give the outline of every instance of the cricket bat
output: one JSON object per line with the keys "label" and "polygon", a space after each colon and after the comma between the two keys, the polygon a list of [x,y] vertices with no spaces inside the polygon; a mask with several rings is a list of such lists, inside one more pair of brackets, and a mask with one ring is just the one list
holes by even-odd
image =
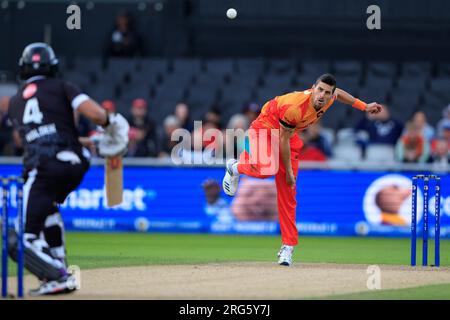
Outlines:
{"label": "cricket bat", "polygon": [[123,202],[123,165],[121,156],[116,156],[114,157],[106,157],[105,162],[105,184],[107,204],[108,207],[112,207],[119,204]]}

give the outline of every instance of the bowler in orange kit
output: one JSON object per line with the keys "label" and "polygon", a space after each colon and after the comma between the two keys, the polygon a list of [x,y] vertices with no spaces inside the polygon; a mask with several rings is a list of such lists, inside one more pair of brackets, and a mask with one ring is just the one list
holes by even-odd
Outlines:
{"label": "bowler in orange kit", "polygon": [[297,133],[304,130],[319,119],[332,105],[336,100],[365,112],[376,113],[381,111],[382,106],[376,102],[368,104],[354,97],[348,93],[336,87],[336,81],[334,76],[330,74],[324,74],[318,78],[312,88],[301,92],[297,91],[276,97],[265,104],[258,118],[251,124],[248,134],[249,148],[240,154],[239,160],[229,159],[226,165],[226,173],[222,183],[225,194],[232,196],[236,193],[240,174],[262,179],[275,176],[277,191],[277,203],[282,242],[282,246],[278,254],[278,264],[287,266],[291,265],[293,251],[298,242],[298,233],[296,225],[296,179],[298,171],[298,160],[303,144]]}

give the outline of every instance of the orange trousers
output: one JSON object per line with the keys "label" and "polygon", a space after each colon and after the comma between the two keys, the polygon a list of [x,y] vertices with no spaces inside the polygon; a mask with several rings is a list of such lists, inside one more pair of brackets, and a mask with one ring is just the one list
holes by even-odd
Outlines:
{"label": "orange trousers", "polygon": [[[288,186],[286,182],[286,170],[282,160],[279,145],[278,130],[275,135],[268,129],[250,128],[248,136],[248,143],[245,150],[240,155],[237,168],[240,173],[249,176],[263,179],[274,176],[277,190],[277,202],[278,212],[282,241],[283,244],[293,246],[298,244],[298,231],[296,225],[296,208],[297,204],[296,197],[296,188]],[[296,133],[290,140],[291,152],[291,160],[292,168],[296,178],[298,174],[298,162],[300,151],[303,145],[302,141]],[[272,164],[268,159],[267,155],[271,153],[266,150],[272,150]]]}

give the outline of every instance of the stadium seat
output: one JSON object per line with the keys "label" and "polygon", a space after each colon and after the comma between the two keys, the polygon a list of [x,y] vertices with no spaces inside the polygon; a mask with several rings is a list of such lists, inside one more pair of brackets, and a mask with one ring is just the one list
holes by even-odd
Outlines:
{"label": "stadium seat", "polygon": [[406,77],[412,77],[427,78],[430,76],[431,72],[432,66],[430,62],[408,62],[402,64],[402,75]]}
{"label": "stadium seat", "polygon": [[293,76],[290,74],[286,73],[284,74],[265,74],[267,75],[263,78],[264,80],[264,86],[267,87],[277,87],[277,88],[281,87],[285,87],[290,88],[292,85]]}
{"label": "stadium seat", "polygon": [[107,61],[107,70],[111,72],[111,71],[115,73],[123,74],[127,72],[132,73],[136,72],[137,67],[137,63],[135,59],[125,58],[109,58]]}
{"label": "stadium seat", "polygon": [[288,74],[295,73],[296,71],[296,66],[294,61],[290,59],[271,59],[269,62],[269,68],[268,73],[271,74]]}
{"label": "stadium seat", "polygon": [[397,109],[400,114],[400,120],[405,120],[409,118],[417,107],[419,102],[419,97],[420,93],[417,91],[412,91],[408,92],[402,91],[394,91],[391,96],[391,99],[389,105],[393,115]]}
{"label": "stadium seat", "polygon": [[[152,117],[156,120],[162,120],[168,115],[173,113],[175,109],[176,104],[181,101],[185,101],[184,96],[184,92],[179,91],[175,92],[170,90],[167,92],[161,92],[153,99],[149,101],[149,111]],[[192,120],[199,120],[191,117]]]}
{"label": "stadium seat", "polygon": [[359,78],[362,72],[362,70],[361,63],[357,61],[337,61],[333,63],[333,69],[336,76],[337,77],[354,77]]}
{"label": "stadium seat", "polygon": [[87,86],[90,84],[90,80],[88,74],[83,72],[75,71],[71,71],[73,72],[64,72],[63,75],[65,79],[71,82],[80,87]]}
{"label": "stadium seat", "polygon": [[362,158],[362,151],[360,147],[356,144],[352,143],[348,143],[340,144],[339,143],[334,146],[333,151],[333,159],[336,160],[348,162],[360,162]]}
{"label": "stadium seat", "polygon": [[376,101],[380,103],[385,103],[390,88],[384,88],[376,87],[371,84],[370,88],[366,86],[361,88],[359,91],[359,98],[369,103],[370,102]]}
{"label": "stadium seat", "polygon": [[431,92],[425,92],[423,98],[424,96],[423,106],[425,110],[429,110],[431,111],[427,112],[429,123],[432,125],[436,125],[439,120],[441,119],[442,115],[440,111],[440,110],[444,109],[445,106],[448,105],[449,101],[443,98],[442,97]]}
{"label": "stadium seat", "polygon": [[217,88],[211,87],[207,90],[203,87],[199,86],[195,86],[190,88],[188,93],[187,100],[190,106],[193,111],[196,109],[200,108],[208,110],[213,104],[216,99],[217,95]]}
{"label": "stadium seat", "polygon": [[180,73],[197,74],[201,72],[201,60],[199,59],[193,59],[195,58],[190,59],[186,58],[187,59],[175,59],[173,62],[173,72],[178,73]]}
{"label": "stadium seat", "polygon": [[179,82],[178,86],[179,85],[187,86],[191,84],[191,82],[195,80],[200,73],[182,72],[172,72],[174,73],[169,73],[165,75],[164,76],[164,82],[167,82],[176,85],[176,82]]}
{"label": "stadium seat", "polygon": [[344,106],[345,110],[345,114],[342,120],[341,128],[342,127],[352,127],[356,125],[361,119],[363,117],[365,117],[365,113],[357,109],[351,107],[347,105]]}
{"label": "stadium seat", "polygon": [[366,152],[366,161],[370,162],[379,163],[390,163],[395,162],[395,149],[394,147],[390,145],[380,144],[372,144],[367,147]]}
{"label": "stadium seat", "polygon": [[293,76],[292,80],[292,84],[295,91],[300,91],[305,90],[311,87],[314,83],[315,79],[313,80],[310,79],[312,78],[307,78],[303,75],[297,74]]}
{"label": "stadium seat", "polygon": [[330,128],[322,127],[321,129],[321,133],[327,141],[328,141],[329,145],[333,145],[335,140],[334,130]]}
{"label": "stadium seat", "polygon": [[352,108],[350,107],[342,104],[338,102],[335,102],[328,110],[324,116],[321,119],[323,126],[334,129],[335,130],[339,129],[343,127],[347,121],[346,120],[346,115],[348,108]]}
{"label": "stadium seat", "polygon": [[257,102],[261,105],[262,105],[266,102],[278,96],[279,96],[292,92],[294,89],[290,86],[275,86],[271,87],[261,87],[256,90],[258,99],[257,98]]}
{"label": "stadium seat", "polygon": [[116,97],[115,90],[114,86],[108,85],[99,85],[97,86],[93,86],[89,87],[86,91],[86,93],[97,101],[100,102],[107,99],[111,99],[115,100]]}
{"label": "stadium seat", "polygon": [[313,84],[318,77],[323,74],[331,71],[331,67],[329,62],[327,61],[302,61],[301,66],[302,71],[301,78],[307,82]]}
{"label": "stadium seat", "polygon": [[430,91],[433,92],[441,94],[445,97],[450,97],[448,93],[450,93],[450,77],[439,77],[441,78],[436,78],[432,80],[431,79],[430,87]]}
{"label": "stadium seat", "polygon": [[344,76],[336,76],[337,86],[337,87],[342,89],[348,92],[353,95],[357,96],[360,86],[360,77],[356,75],[354,76],[346,75],[342,75]]}
{"label": "stadium seat", "polygon": [[390,113],[392,118],[403,123],[405,123],[409,120],[410,120],[413,114],[416,109],[413,107],[409,108],[406,110],[395,108],[390,107]]}
{"label": "stadium seat", "polygon": [[356,136],[353,128],[341,128],[343,129],[339,129],[336,133],[336,143],[340,145],[350,144],[354,144],[356,140]]}
{"label": "stadium seat", "polygon": [[239,74],[244,74],[251,73],[255,74],[260,75],[265,71],[265,68],[266,64],[263,58],[244,58],[240,59],[237,59],[237,67]]}
{"label": "stadium seat", "polygon": [[420,92],[425,89],[426,83],[426,77],[421,74],[419,74],[415,76],[408,74],[409,75],[404,75],[398,78],[397,79],[397,89],[403,91],[416,91]]}
{"label": "stadium seat", "polygon": [[156,87],[154,100],[159,100],[168,99],[173,100],[173,99],[182,101],[185,96],[188,89],[184,86],[172,86],[162,85],[164,86],[160,86]]}
{"label": "stadium seat", "polygon": [[236,71],[237,67],[232,59],[214,59],[210,60],[206,60],[206,69],[207,73],[212,75],[223,76],[229,74],[231,74]]}
{"label": "stadium seat", "polygon": [[137,65],[136,67],[138,72],[149,73],[159,73],[163,74],[167,73],[168,69],[168,61],[165,59],[155,58],[151,58],[153,59],[140,59],[137,61]]}
{"label": "stadium seat", "polygon": [[377,88],[378,89],[385,90],[389,90],[393,88],[394,84],[394,78],[392,77],[386,76],[386,77],[373,74],[369,74],[366,79],[365,82],[365,87]]}
{"label": "stadium seat", "polygon": [[[128,85],[133,86],[139,85],[143,83],[149,86],[158,84],[158,80],[160,76],[159,74],[153,73],[135,72],[131,74],[131,81]],[[164,78],[164,82],[168,82],[167,78]],[[176,82],[179,83],[181,82]]]}
{"label": "stadium seat", "polygon": [[220,89],[220,97],[222,101],[226,102],[230,102],[243,104],[250,101],[252,97],[252,91],[250,90],[240,90],[240,88],[239,87],[227,85],[228,86],[222,86]]}
{"label": "stadium seat", "polygon": [[236,75],[232,77],[231,76],[230,82],[226,85],[233,86],[239,89],[236,90],[252,90],[257,86],[259,78],[259,75],[255,73],[246,73],[248,74]]}
{"label": "stadium seat", "polygon": [[74,60],[74,69],[78,72],[84,73],[91,72],[99,73],[104,70],[104,66],[102,58],[96,57],[76,57]]}
{"label": "stadium seat", "polygon": [[372,62],[368,64],[368,75],[378,77],[389,78],[393,79],[397,73],[397,68],[395,64],[390,62]]}
{"label": "stadium seat", "polygon": [[216,89],[220,87],[223,83],[223,78],[211,74],[205,73],[200,73],[202,74],[197,74],[193,80],[192,86],[193,85],[203,88],[206,92],[206,90]]}
{"label": "stadium seat", "polygon": [[125,85],[121,86],[122,91],[122,95],[120,95],[124,98],[134,99],[140,97],[146,99],[150,98],[150,90],[151,86],[149,83],[143,82],[139,83],[130,85]]}

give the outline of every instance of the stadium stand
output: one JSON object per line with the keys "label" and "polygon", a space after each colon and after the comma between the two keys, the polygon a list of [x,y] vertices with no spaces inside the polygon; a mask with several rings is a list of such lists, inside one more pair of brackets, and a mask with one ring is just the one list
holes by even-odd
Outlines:
{"label": "stadium stand", "polygon": [[[256,101],[260,106],[274,97],[291,91],[308,89],[318,76],[326,72],[334,73],[337,78],[338,86],[367,101],[376,101],[388,104],[394,118],[405,124],[416,110],[424,111],[431,125],[435,126],[441,117],[441,111],[450,101],[450,64],[440,63],[438,67],[439,72],[434,72],[436,66],[429,62],[418,61],[414,62],[409,61],[401,64],[383,61],[366,63],[354,60],[337,60],[333,61],[319,60],[309,60],[253,58],[201,58],[153,58],[138,59],[116,58],[105,59],[77,57],[73,59],[61,57],[61,74],[81,87],[94,98],[99,101],[110,99],[116,102],[119,111],[127,115],[132,100],[141,97],[148,100],[151,114],[157,123],[162,123],[164,118],[171,114],[176,103],[184,100],[190,107],[192,120],[200,120],[211,107],[219,107],[222,112],[223,122],[227,123],[230,117],[240,112],[245,105]],[[340,129],[351,128],[364,116],[358,111],[336,102],[321,121],[330,140],[335,140],[334,157],[347,160],[347,155],[360,159],[363,155],[355,144],[345,145],[339,136]],[[11,82],[0,83],[0,95],[4,96],[9,95],[17,85]],[[366,153],[367,158],[379,151],[372,152],[369,148]],[[390,151],[383,152],[386,156]]]}

